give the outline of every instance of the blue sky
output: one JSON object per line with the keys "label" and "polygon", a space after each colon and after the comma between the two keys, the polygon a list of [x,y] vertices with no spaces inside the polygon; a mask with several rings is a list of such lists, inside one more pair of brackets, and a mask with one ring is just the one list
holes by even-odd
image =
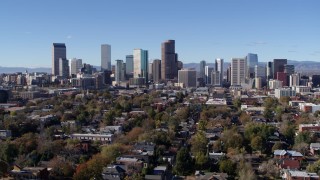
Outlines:
{"label": "blue sky", "polygon": [[125,59],[125,55],[132,54],[133,48],[140,48],[148,50],[150,59],[161,57],[161,42],[170,39],[176,40],[176,51],[179,55],[179,59],[185,63],[198,62],[204,59],[209,63],[220,57],[228,61],[233,57],[243,57],[249,52],[258,54],[260,61],[268,61],[274,58],[285,58],[293,60],[307,60],[320,61],[320,0],[270,0],[266,1],[248,0],[165,0],[158,1],[144,0],[98,0],[94,1],[76,0],[54,0],[49,1],[37,0],[2,0],[0,4],[0,66],[51,67],[51,47],[53,42],[66,43],[68,58],[81,58],[85,62],[96,65],[100,65],[100,45],[106,43],[112,45],[112,64],[117,59]]}

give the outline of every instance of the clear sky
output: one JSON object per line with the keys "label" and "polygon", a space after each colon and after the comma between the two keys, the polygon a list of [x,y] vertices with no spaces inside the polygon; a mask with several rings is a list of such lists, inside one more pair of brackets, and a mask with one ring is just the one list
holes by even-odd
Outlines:
{"label": "clear sky", "polygon": [[85,62],[95,65],[100,65],[100,45],[104,43],[112,45],[112,64],[117,59],[125,59],[125,55],[132,54],[134,48],[140,48],[148,50],[150,59],[161,58],[161,42],[170,39],[176,40],[176,51],[179,55],[179,59],[185,63],[198,62],[203,59],[210,63],[220,57],[228,61],[233,57],[243,57],[249,52],[258,54],[260,61],[268,61],[274,58],[285,58],[293,60],[307,60],[320,61],[320,0],[267,0],[263,1],[255,0],[125,0],[29,0],[1,0],[0,5],[0,66],[51,67],[51,54],[52,43],[66,43],[67,49],[67,58],[81,58]]}

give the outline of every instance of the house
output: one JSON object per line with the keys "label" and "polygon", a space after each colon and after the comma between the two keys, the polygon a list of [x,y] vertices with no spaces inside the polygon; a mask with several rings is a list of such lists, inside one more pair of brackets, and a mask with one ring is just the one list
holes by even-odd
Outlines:
{"label": "house", "polygon": [[289,180],[319,180],[319,176],[315,173],[309,173],[305,171],[293,170],[283,170],[282,179]]}
{"label": "house", "polygon": [[108,165],[109,166],[103,168],[102,177],[105,180],[123,180],[125,176],[125,172],[127,172],[119,165],[115,165],[112,164]]}
{"label": "house", "polygon": [[276,163],[279,168],[284,169],[299,169],[300,167],[300,162],[298,160],[287,158],[283,159],[278,159]]}
{"label": "house", "polygon": [[154,143],[150,142],[140,142],[136,143],[133,147],[133,150],[132,151],[139,154],[144,155],[152,156],[154,155],[155,145]]}
{"label": "house", "polygon": [[11,136],[11,130],[0,130],[0,139],[4,139],[12,137]]}
{"label": "house", "polygon": [[46,167],[27,167],[23,168],[17,165],[14,165],[13,170],[12,169],[9,173],[9,176],[14,178],[15,179],[25,179],[23,180],[30,179],[48,179],[49,177],[49,172]]}
{"label": "house", "polygon": [[310,146],[310,152],[313,154],[311,155],[319,154],[320,150],[320,143],[311,143]]}
{"label": "house", "polygon": [[314,132],[320,132],[320,124],[300,124],[299,127],[299,132],[305,132],[303,131]]}
{"label": "house", "polygon": [[145,175],[144,179],[147,180],[164,180],[163,176],[159,175]]}
{"label": "house", "polygon": [[288,159],[288,158],[300,161],[303,159],[303,155],[299,152],[295,151],[279,150],[275,150],[274,153],[274,158],[279,159]]}

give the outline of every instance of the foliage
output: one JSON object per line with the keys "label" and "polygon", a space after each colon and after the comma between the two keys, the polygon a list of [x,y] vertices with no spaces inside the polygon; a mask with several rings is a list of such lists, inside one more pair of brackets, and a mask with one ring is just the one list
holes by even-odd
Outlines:
{"label": "foliage", "polygon": [[316,174],[320,175],[320,160],[316,161],[315,163],[311,164],[310,163],[307,167],[307,171],[309,172],[318,173]]}
{"label": "foliage", "polygon": [[190,175],[193,171],[194,163],[187,148],[183,147],[178,151],[176,158],[176,163],[174,167],[174,172],[178,175]]}
{"label": "foliage", "polygon": [[262,151],[264,147],[263,139],[259,136],[255,136],[255,137],[251,139],[251,146],[253,150]]}
{"label": "foliage", "polygon": [[225,160],[220,161],[219,166],[219,168],[220,172],[227,173],[229,175],[233,175],[235,174],[236,164],[231,161],[232,160],[227,159]]}
{"label": "foliage", "polygon": [[204,154],[208,151],[207,150],[208,141],[204,132],[200,131],[198,131],[193,137],[192,135],[191,142],[191,151],[193,154],[197,154],[200,153]]}
{"label": "foliage", "polygon": [[253,169],[250,163],[242,161],[241,161],[238,166],[238,174],[239,180],[253,180],[257,179],[257,178]]}
{"label": "foliage", "polygon": [[234,126],[234,128],[227,130],[224,131],[220,140],[223,142],[223,150],[226,151],[230,148],[241,148],[243,143],[243,138],[238,132],[236,128]]}

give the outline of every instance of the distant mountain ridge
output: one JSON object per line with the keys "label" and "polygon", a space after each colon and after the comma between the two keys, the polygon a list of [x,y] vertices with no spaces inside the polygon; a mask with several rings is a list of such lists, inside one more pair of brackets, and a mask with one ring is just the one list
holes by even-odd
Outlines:
{"label": "distant mountain ridge", "polygon": [[[320,75],[320,62],[312,61],[302,61],[292,60],[288,60],[288,64],[294,65],[297,72],[319,72]],[[18,67],[1,67],[0,65],[0,73],[8,73],[25,72],[26,70],[29,72],[40,72],[51,73],[51,68],[43,67],[36,68]],[[197,63],[187,63],[183,65],[185,69],[186,68],[193,68],[198,71],[200,70],[200,61]],[[224,62],[224,72],[230,64],[230,62]],[[214,63],[207,63],[208,66],[214,67]],[[265,64],[268,62],[259,62],[259,64]],[[99,70],[100,70],[100,67],[98,66],[93,66]]]}

